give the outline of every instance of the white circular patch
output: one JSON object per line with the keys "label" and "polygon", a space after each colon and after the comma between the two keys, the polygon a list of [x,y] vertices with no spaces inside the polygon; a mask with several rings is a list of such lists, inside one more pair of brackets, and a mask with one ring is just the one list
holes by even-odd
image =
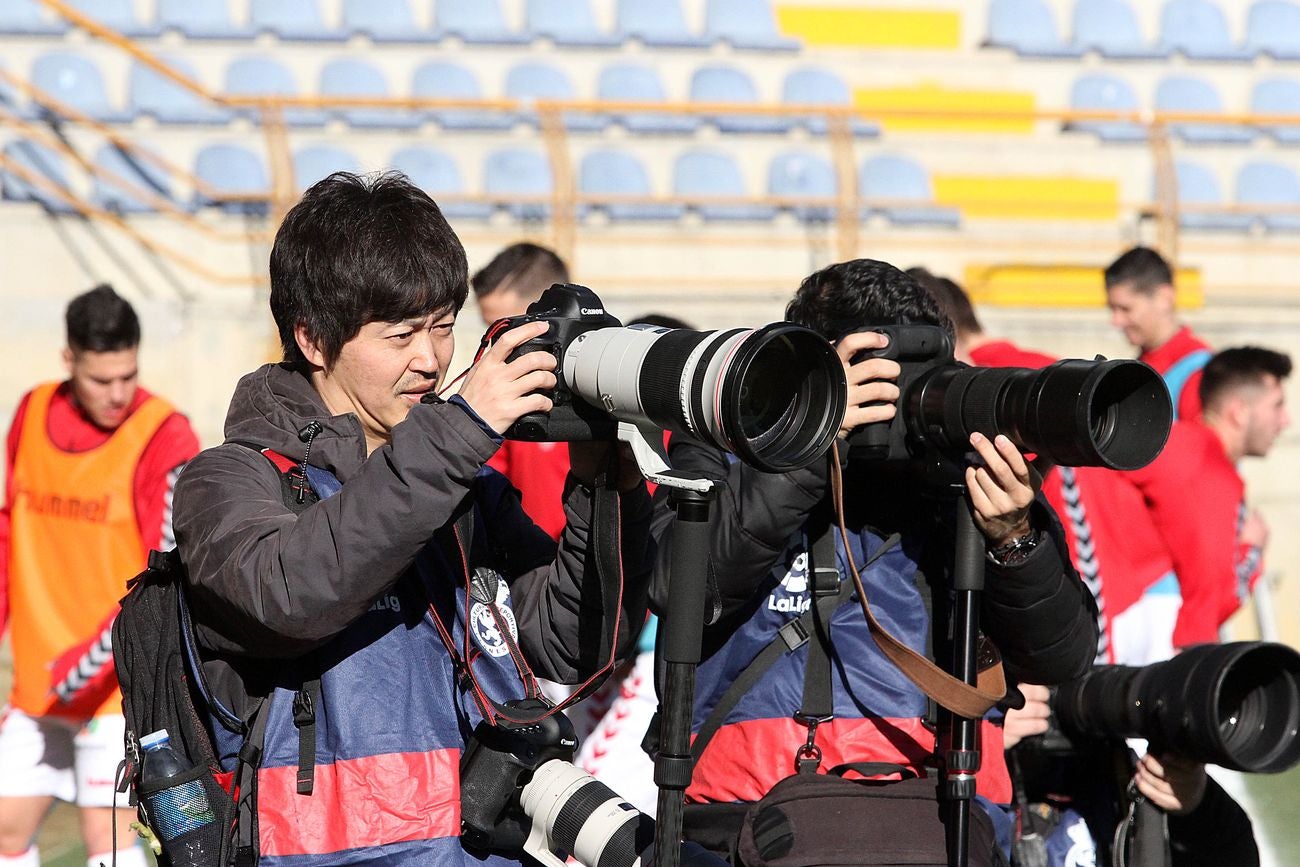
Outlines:
{"label": "white circular patch", "polygon": [[[510,653],[510,647],[500,630],[489,606],[476,601],[470,608],[469,625],[475,641],[484,652],[493,657],[501,657]],[[517,643],[518,639],[517,625],[512,611],[507,607],[498,605],[497,610],[510,633],[510,637]]]}

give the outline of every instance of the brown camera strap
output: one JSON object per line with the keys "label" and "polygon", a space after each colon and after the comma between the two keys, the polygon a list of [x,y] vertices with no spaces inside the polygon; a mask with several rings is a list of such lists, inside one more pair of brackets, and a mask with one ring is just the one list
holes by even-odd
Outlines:
{"label": "brown camera strap", "polygon": [[[991,662],[978,671],[976,685],[970,685],[942,670],[939,666],[892,635],[873,615],[857,565],[850,554],[848,559],[851,576],[872,637],[884,655],[919,688],[939,705],[954,713],[967,718],[978,719],[1006,695],[1006,684],[1002,663],[991,643],[985,641],[981,649],[981,662],[987,657]],[[838,527],[846,552],[851,551],[843,511],[843,480],[837,446],[829,454],[831,490]]]}

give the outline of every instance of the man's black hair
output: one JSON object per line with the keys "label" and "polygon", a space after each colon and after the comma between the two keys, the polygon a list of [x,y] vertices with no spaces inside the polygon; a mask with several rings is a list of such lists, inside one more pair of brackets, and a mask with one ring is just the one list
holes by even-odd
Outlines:
{"label": "man's black hair", "polygon": [[954,281],[946,277],[939,276],[922,267],[908,268],[906,273],[915,279],[934,297],[940,309],[948,316],[959,334],[974,335],[983,333],[983,327],[966,292]]}
{"label": "man's black hair", "polygon": [[833,265],[814,273],[805,279],[786,308],[786,319],[810,328],[834,343],[851,332],[867,327],[892,324],[923,324],[940,326],[952,333],[952,324],[932,296],[912,277],[888,263],[867,259],[859,259]]}
{"label": "man's black hair", "polygon": [[1230,392],[1243,387],[1252,387],[1262,385],[1266,377],[1274,377],[1280,382],[1286,379],[1292,371],[1292,362],[1287,354],[1264,348],[1252,346],[1244,346],[1225,349],[1215,354],[1204,367],[1198,394],[1204,407],[1215,405]]}
{"label": "man's black hair", "polygon": [[1106,268],[1104,274],[1105,287],[1109,289],[1121,283],[1129,283],[1133,291],[1148,295],[1152,294],[1157,287],[1164,285],[1173,285],[1173,273],[1166,260],[1156,251],[1147,247],[1139,246],[1126,251]]}
{"label": "man's black hair", "polygon": [[293,332],[300,323],[322,350],[327,368],[336,361],[344,345],[369,322],[397,322],[443,312],[458,312],[467,297],[467,262],[463,247],[433,200],[398,171],[364,177],[339,171],[312,185],[286,216],[278,231],[270,257],[271,307],[287,362],[304,361]]}
{"label": "man's black hair", "polygon": [[66,338],[69,348],[75,352],[109,352],[135,348],[140,344],[141,331],[138,318],[131,304],[120,296],[107,284],[102,284],[75,297],[67,306],[65,313]]}
{"label": "man's black hair", "polygon": [[553,284],[570,282],[568,269],[562,258],[551,249],[530,242],[521,242],[509,246],[501,251],[486,265],[475,273],[470,281],[477,298],[488,295],[507,287],[527,299],[534,300]]}

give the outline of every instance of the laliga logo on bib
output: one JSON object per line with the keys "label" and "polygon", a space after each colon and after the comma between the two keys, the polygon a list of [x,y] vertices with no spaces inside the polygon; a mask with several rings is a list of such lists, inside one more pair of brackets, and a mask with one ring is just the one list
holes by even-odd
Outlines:
{"label": "laliga logo on bib", "polygon": [[811,599],[806,595],[808,588],[808,553],[802,552],[795,557],[781,583],[769,596],[766,607],[770,610],[785,613],[801,614],[811,606]]}
{"label": "laliga logo on bib", "polygon": [[[507,604],[510,596],[508,584],[496,571],[480,566],[475,571],[473,586],[475,599],[470,608],[468,626],[476,642],[484,652],[493,657],[501,657],[510,653],[510,647],[498,624],[503,624],[509,631],[511,640],[518,642],[517,624],[512,611]],[[495,599],[490,605],[482,600],[478,591],[489,590],[495,584]],[[498,617],[493,616],[494,607]]]}
{"label": "laliga logo on bib", "polygon": [[808,575],[807,571],[808,559],[808,554],[804,552],[797,555],[785,577],[781,580],[781,585],[788,593],[797,594],[805,592],[808,587]]}

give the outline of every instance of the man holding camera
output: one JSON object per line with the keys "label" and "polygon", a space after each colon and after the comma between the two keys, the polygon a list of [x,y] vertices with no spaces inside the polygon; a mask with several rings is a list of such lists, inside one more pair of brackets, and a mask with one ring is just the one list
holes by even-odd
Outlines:
{"label": "man holding camera", "polygon": [[[975,435],[969,441],[977,462],[934,491],[918,481],[904,462],[858,460],[842,438],[837,451],[843,475],[843,533],[836,527],[829,460],[781,475],[762,473],[685,438],[674,438],[670,454],[673,467],[721,480],[709,567],[715,609],[705,636],[693,722],[697,751],[706,725],[707,744],[697,754],[686,819],[687,836],[719,852],[733,851],[746,809],[799,767],[831,775],[896,780],[925,775],[936,759],[936,725],[925,694],[884,656],[871,636],[859,600],[845,593],[829,616],[828,667],[831,714],[808,715],[814,635],[802,643],[788,640],[789,624],[817,606],[827,565],[846,581],[851,561],[860,568],[867,599],[879,623],[914,651],[947,664],[952,657],[949,609],[956,510],[969,507],[986,543],[985,582],[979,613],[984,631],[1000,650],[1011,678],[1056,683],[1084,673],[1095,653],[1096,635],[1090,596],[1069,565],[1056,517],[1034,496],[1038,477],[1008,438]],[[867,423],[895,420],[900,363],[875,356],[888,339],[871,328],[889,324],[951,326],[930,295],[910,277],[884,262],[857,260],[825,268],[806,279],[787,308],[787,319],[811,328],[835,343],[850,385],[842,436]],[[880,821],[889,796],[870,801],[844,832],[794,840],[791,857],[813,856],[823,841],[843,845],[844,834],[859,834],[863,865],[881,853],[879,843],[930,854],[923,863],[945,863],[943,829],[935,826],[935,781],[909,781],[925,785],[925,797],[900,824]],[[993,831],[983,810],[971,809],[970,863],[994,863]],[[747,669],[780,634],[792,647],[755,678]],[[981,747],[987,769],[999,770],[1001,742],[989,727]],[[661,604],[671,585],[663,555],[652,593]],[[810,553],[827,548],[826,533],[832,537],[835,563],[808,562]],[[981,774],[981,790],[1003,800],[1010,792]],[[671,521],[656,515],[663,553],[670,547]],[[709,720],[719,705],[728,707],[722,720]],[[732,691],[736,682],[747,683],[739,697]]]}
{"label": "man holding camera", "polygon": [[[477,862],[461,845],[459,760],[468,734],[480,720],[500,720],[513,701],[538,696],[534,673],[562,682],[580,682],[614,654],[626,655],[644,615],[648,559],[648,497],[638,476],[620,468],[619,518],[606,535],[619,540],[615,568],[592,574],[599,532],[590,519],[606,444],[574,445],[565,505],[568,523],[557,545],[524,515],[514,489],[484,466],[520,414],[550,410],[556,358],[542,351],[511,358],[513,349],[545,332],[545,322],[507,330],[474,364],[454,397],[439,399],[453,351],[452,326],[468,292],[466,254],[433,200],[399,174],[365,178],[340,172],[315,184],[284,218],[270,256],[271,306],[286,358],[243,377],[231,402],[224,444],[199,455],[182,476],[176,491],[176,534],[205,673],[216,700],[242,718],[271,694],[256,800],[260,857],[294,857],[295,864]],[[621,592],[618,621],[603,628],[601,601]],[[211,724],[227,771],[236,763],[217,723]]]}

